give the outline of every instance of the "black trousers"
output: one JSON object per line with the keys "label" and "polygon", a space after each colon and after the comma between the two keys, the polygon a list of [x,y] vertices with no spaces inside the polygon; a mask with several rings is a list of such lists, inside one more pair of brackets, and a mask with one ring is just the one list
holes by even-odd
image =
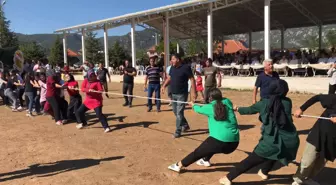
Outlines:
{"label": "black trousers", "polygon": [[76,115],[74,115],[78,112],[77,111],[81,105],[82,103],[82,97],[79,95],[75,95],[77,96],[70,96],[70,100],[67,110],[67,115],[68,119],[76,120]]}
{"label": "black trousers", "polygon": [[51,107],[53,111],[56,123],[57,121],[61,121],[63,117],[63,119],[67,119],[67,106],[64,101],[66,101],[62,98],[58,97],[48,97],[47,100]]}
{"label": "black trousers", "polygon": [[[133,95],[133,93],[134,83],[123,83],[123,91],[122,93],[124,94]],[[124,96],[125,102],[127,104],[131,105],[132,103],[133,97]]]}
{"label": "black trousers", "polygon": [[242,161],[232,170],[231,170],[227,176],[227,178],[231,181],[233,180],[243,173],[258,165],[264,164],[263,165],[261,169],[261,170],[266,176],[270,172],[274,165],[276,161],[274,160],[267,159],[259,156],[255,153],[254,152]]}
{"label": "black trousers", "polygon": [[328,94],[335,94],[336,90],[336,84],[334,85],[329,84],[329,89]]}
{"label": "black trousers", "polygon": [[[89,109],[83,104],[82,104],[77,111],[76,115],[77,121],[78,123],[82,123],[83,125],[87,125],[87,121],[85,117],[85,111],[86,113]],[[107,122],[106,116],[102,113],[102,106],[95,108],[94,110],[98,119],[99,119],[104,129],[109,128],[109,126]]]}
{"label": "black trousers", "polygon": [[197,148],[191,153],[187,156],[181,161],[183,166],[183,167],[187,167],[198,160],[202,158],[206,161],[210,160],[214,154],[224,153],[225,154],[229,154],[236,150],[239,144],[239,142],[223,142],[216,139],[210,136]]}
{"label": "black trousers", "polygon": [[[105,92],[108,92],[108,85],[107,81],[102,81],[100,82],[103,87]],[[107,94],[105,94],[108,99],[109,97],[109,95]]]}

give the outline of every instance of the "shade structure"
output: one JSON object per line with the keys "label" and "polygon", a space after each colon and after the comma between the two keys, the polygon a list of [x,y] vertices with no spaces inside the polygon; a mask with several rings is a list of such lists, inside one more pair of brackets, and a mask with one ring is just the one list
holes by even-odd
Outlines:
{"label": "shade structure", "polygon": [[[224,49],[224,53],[227,54],[235,53],[239,51],[248,51],[248,47],[247,49],[240,41],[232,40],[225,40]],[[222,43],[218,43],[217,46],[217,47],[214,52],[218,54],[221,53],[222,49]]]}

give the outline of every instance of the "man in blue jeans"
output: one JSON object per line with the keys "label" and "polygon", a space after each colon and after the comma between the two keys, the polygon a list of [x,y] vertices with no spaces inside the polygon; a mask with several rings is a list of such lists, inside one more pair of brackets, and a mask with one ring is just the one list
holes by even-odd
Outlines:
{"label": "man in blue jeans", "polygon": [[[147,81],[148,83],[148,98],[152,98],[153,92],[155,92],[155,98],[160,99],[160,80],[163,76],[163,68],[156,65],[155,64],[155,56],[152,56],[150,59],[150,65],[146,70],[146,74],[144,88],[147,89]],[[155,102],[157,107],[157,112],[161,112],[161,102],[160,100],[156,100]],[[152,99],[148,99],[148,112],[152,111]]]}
{"label": "man in blue jeans", "polygon": [[[180,57],[176,55],[172,55],[171,59],[172,65],[168,76],[161,90],[163,94],[164,93],[166,86],[170,84],[172,96],[172,100],[186,102],[188,97],[188,82],[190,79],[192,90],[192,97],[194,101],[196,97],[195,80],[191,68],[189,65],[183,63]],[[175,133],[173,137],[178,139],[181,135],[181,132],[184,132],[190,129],[187,121],[184,115],[185,104],[181,103],[173,102],[173,111],[176,117],[176,129]]]}

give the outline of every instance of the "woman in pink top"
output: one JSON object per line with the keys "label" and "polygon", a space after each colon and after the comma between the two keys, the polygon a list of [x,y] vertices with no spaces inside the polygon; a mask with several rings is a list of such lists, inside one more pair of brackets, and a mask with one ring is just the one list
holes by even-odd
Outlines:
{"label": "woman in pink top", "polygon": [[47,88],[46,81],[46,77],[45,73],[40,73],[40,80],[38,81],[40,88],[40,104],[43,111],[46,101],[46,96]]}
{"label": "woman in pink top", "polygon": [[[95,112],[97,117],[100,121],[106,133],[111,131],[107,122],[107,120],[105,116],[102,112],[103,103],[102,102],[103,100],[102,93],[105,93],[101,84],[97,79],[97,77],[93,70],[89,70],[87,78],[83,81],[81,88],[82,92],[86,93],[86,96],[83,103],[77,110],[76,119],[77,117],[77,123],[81,123],[76,126],[79,130],[80,129],[87,125],[87,121],[85,117],[85,112],[86,112],[93,109]],[[97,91],[101,93],[93,92]]]}

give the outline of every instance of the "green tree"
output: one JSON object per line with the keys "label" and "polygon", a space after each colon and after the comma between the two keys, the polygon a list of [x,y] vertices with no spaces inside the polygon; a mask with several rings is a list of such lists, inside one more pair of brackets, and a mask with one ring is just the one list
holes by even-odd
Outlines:
{"label": "green tree", "polygon": [[98,34],[91,32],[87,32],[86,35],[87,36],[85,42],[86,53],[86,57],[88,61],[96,64],[97,63],[104,62],[104,58],[103,47],[102,47],[100,42],[98,38],[96,38],[96,35]]}
{"label": "green tree", "polygon": [[189,56],[194,56],[194,55],[199,53],[201,52],[206,53],[207,51],[207,43],[202,39],[190,39],[187,43],[186,50],[186,54]]}
{"label": "green tree", "polygon": [[33,60],[37,60],[41,59],[45,57],[45,49],[39,44],[35,42],[29,42],[31,43],[27,43],[20,45],[20,50],[23,52],[25,60],[26,59]]}
{"label": "green tree", "polygon": [[117,66],[121,65],[126,59],[130,59],[130,57],[127,51],[122,47],[118,41],[113,44],[112,48],[109,48],[109,57],[110,65],[113,64]]}
{"label": "green tree", "polygon": [[[176,54],[177,52],[177,43],[179,42],[175,41],[171,41],[173,42],[170,42],[169,46],[170,54]],[[159,44],[156,47],[156,52],[159,54],[164,52],[164,42],[162,39]],[[179,47],[179,53],[181,57],[183,57],[185,53],[184,54],[184,50],[181,46],[180,44]]]}
{"label": "green tree", "polygon": [[328,41],[329,46],[334,47],[336,46],[336,30],[329,30],[326,35],[327,43]]}
{"label": "green tree", "polygon": [[140,50],[137,50],[136,55],[138,63],[138,64],[143,65],[148,65],[149,63],[149,57],[146,50],[142,49],[138,49]]}
{"label": "green tree", "polygon": [[308,35],[303,41],[302,39],[302,44],[305,48],[306,47],[314,49],[319,47],[319,40],[318,36],[310,35]]}
{"label": "green tree", "polygon": [[64,60],[63,47],[63,42],[62,44],[61,39],[58,34],[57,37],[52,47],[50,52],[49,59],[50,63],[54,65],[59,62]]}
{"label": "green tree", "polygon": [[1,9],[2,4],[1,6],[0,4],[0,48],[13,47],[17,47],[18,45],[18,40],[14,32],[11,31],[9,27],[10,27],[10,21],[6,19],[6,18],[3,11]]}

